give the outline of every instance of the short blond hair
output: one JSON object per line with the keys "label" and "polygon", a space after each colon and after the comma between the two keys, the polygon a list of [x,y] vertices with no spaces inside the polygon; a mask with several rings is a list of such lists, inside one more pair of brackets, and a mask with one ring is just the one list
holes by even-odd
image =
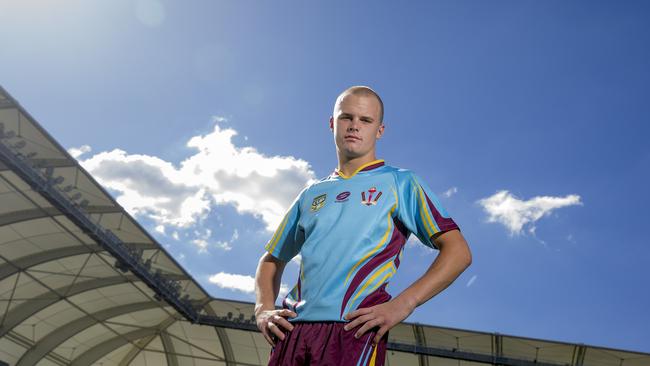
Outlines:
{"label": "short blond hair", "polygon": [[346,96],[351,94],[356,95],[360,95],[367,96],[369,95],[375,97],[378,101],[380,105],[380,112],[379,117],[380,123],[383,123],[384,109],[383,101],[379,95],[371,88],[367,86],[353,86],[348,88],[341,93],[339,95],[336,100],[335,105],[339,104],[342,99]]}

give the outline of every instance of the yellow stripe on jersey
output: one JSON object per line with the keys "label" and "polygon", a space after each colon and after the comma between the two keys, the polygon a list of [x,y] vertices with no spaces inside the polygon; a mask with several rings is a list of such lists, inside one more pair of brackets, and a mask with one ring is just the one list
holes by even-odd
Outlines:
{"label": "yellow stripe on jersey", "polygon": [[[364,284],[352,300],[348,302],[348,307],[350,311],[352,306],[356,300],[364,291],[371,283],[373,283],[376,278],[384,272],[388,270],[391,271],[387,274],[391,276],[397,271],[393,261],[389,261],[379,268]],[[386,277],[387,276],[383,276],[382,280]]]}
{"label": "yellow stripe on jersey", "polygon": [[280,239],[281,238],[289,217],[289,213],[287,213],[284,218],[282,222],[271,240],[267,246],[267,250],[271,253],[272,253]]}
{"label": "yellow stripe on jersey", "polygon": [[359,172],[365,168],[372,165],[383,162],[385,161],[382,159],[378,159],[365,164],[364,164],[355,170],[350,176],[346,176],[344,173],[337,169],[336,171],[339,176],[344,179],[349,179],[356,175]]}
{"label": "yellow stripe on jersey", "polygon": [[398,192],[394,189],[392,189],[393,195],[394,193],[395,201],[395,205],[393,206],[398,207],[399,207],[399,201],[397,193]]}
{"label": "yellow stripe on jersey", "polygon": [[371,357],[370,361],[368,365],[371,366],[375,366],[376,361],[377,349],[379,345],[376,345],[372,348],[374,348],[373,353]]}
{"label": "yellow stripe on jersey", "polygon": [[423,190],[415,180],[412,181],[416,186],[417,191],[421,201],[420,210],[423,222],[429,238],[433,235],[439,231],[433,223],[430,214],[429,215],[428,203],[426,202]]}
{"label": "yellow stripe on jersey", "polygon": [[392,214],[396,207],[396,203],[387,215],[387,223],[388,227],[382,238],[378,244],[360,260],[354,265],[347,275],[343,285],[346,286],[351,275],[357,268],[371,256],[374,254],[383,246],[392,230]]}
{"label": "yellow stripe on jersey", "polygon": [[391,277],[396,273],[396,269],[394,269],[385,274],[380,280],[376,282],[374,286],[367,291],[369,294],[373,292],[384,283]]}

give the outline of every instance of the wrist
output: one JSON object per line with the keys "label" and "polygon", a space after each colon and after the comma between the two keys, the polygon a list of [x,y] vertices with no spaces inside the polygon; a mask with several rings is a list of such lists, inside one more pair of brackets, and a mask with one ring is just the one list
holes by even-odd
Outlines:
{"label": "wrist", "polygon": [[275,306],[273,304],[269,306],[268,304],[260,303],[258,304],[256,304],[254,310],[254,315],[257,317],[260,313],[264,312],[264,311],[275,310]]}
{"label": "wrist", "polygon": [[409,310],[408,311],[409,313],[413,312],[418,305],[419,305],[417,299],[414,297],[404,293],[402,294],[401,294],[397,297],[395,299],[399,304],[402,307]]}

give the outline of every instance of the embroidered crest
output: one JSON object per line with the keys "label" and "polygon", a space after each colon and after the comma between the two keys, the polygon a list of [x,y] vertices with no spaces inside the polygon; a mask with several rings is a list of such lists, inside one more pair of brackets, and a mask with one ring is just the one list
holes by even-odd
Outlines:
{"label": "embroidered crest", "polygon": [[325,204],[327,194],[323,194],[314,198],[311,205],[311,211],[313,212],[317,211],[322,208]]}
{"label": "embroidered crest", "polygon": [[[376,187],[372,187],[368,191],[368,196],[366,200],[366,192],[361,192],[361,196],[362,198],[361,203],[368,206],[375,205],[383,193],[380,190],[378,193]],[[373,200],[373,196],[376,192],[376,194]]]}
{"label": "embroidered crest", "polygon": [[349,191],[345,191],[346,192],[339,193],[336,197],[336,201],[334,202],[343,202],[347,201],[351,193]]}

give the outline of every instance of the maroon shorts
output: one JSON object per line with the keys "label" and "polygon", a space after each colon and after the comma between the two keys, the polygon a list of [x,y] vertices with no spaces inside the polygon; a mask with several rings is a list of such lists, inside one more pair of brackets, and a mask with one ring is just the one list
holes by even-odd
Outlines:
{"label": "maroon shorts", "polygon": [[386,347],[388,332],[383,336],[378,345],[372,346],[372,340],[376,334],[377,328],[367,332],[358,339],[354,337],[356,329],[347,331],[342,328],[348,323],[340,322],[295,322],[293,331],[285,331],[285,339],[277,341],[271,352],[269,366],[326,365],[336,365],[355,366],[359,365],[384,366]]}

